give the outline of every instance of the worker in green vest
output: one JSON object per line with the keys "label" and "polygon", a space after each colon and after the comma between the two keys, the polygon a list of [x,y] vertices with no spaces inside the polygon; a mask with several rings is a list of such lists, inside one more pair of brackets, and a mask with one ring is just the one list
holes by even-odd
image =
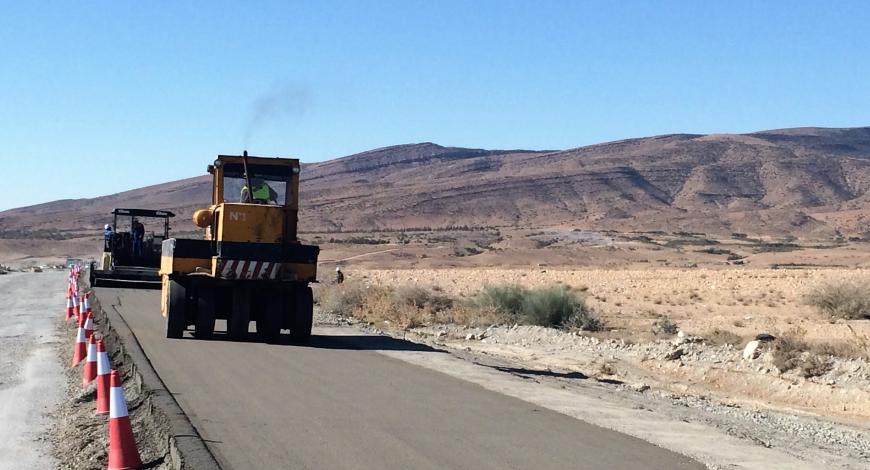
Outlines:
{"label": "worker in green vest", "polygon": [[251,178],[251,184],[253,188],[252,197],[249,197],[247,185],[244,185],[241,192],[241,202],[247,202],[262,203],[266,204],[273,203],[277,203],[278,195],[262,178]]}

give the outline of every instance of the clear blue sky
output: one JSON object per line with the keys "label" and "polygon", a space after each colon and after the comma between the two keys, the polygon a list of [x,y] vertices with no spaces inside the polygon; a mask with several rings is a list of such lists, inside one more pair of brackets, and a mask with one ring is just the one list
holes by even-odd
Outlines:
{"label": "clear blue sky", "polygon": [[392,144],[431,141],[445,145],[491,148],[568,148],[615,139],[675,132],[739,132],[808,125],[832,127],[870,125],[870,2],[745,2],[423,1],[275,2],[139,2],[127,1],[45,2],[2,1],[0,8],[0,158],[8,179],[0,187],[0,209],[64,198],[90,197],[201,174],[216,153],[239,153],[246,142],[253,154],[298,157],[305,161],[316,161]]}

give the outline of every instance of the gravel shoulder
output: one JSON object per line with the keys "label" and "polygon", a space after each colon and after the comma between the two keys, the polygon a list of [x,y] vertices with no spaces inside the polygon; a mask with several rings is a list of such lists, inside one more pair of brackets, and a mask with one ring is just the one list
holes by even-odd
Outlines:
{"label": "gravel shoulder", "polygon": [[[64,306],[63,286],[66,272],[44,272],[40,273],[11,273],[0,277],[0,297],[5,305],[0,310],[0,468],[57,468],[57,463],[51,455],[51,447],[45,436],[51,419],[46,415],[56,406],[63,394],[62,368],[54,350],[61,340],[54,325]],[[45,286],[53,286],[48,291]]]}

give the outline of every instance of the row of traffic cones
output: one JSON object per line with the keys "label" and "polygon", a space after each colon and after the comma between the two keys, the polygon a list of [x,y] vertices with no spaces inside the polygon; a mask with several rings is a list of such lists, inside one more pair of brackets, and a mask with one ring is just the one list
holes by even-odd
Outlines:
{"label": "row of traffic cones", "polygon": [[81,273],[80,267],[73,267],[70,271],[69,285],[67,290],[66,319],[76,318],[78,323],[71,367],[75,367],[84,360],[82,386],[86,387],[96,380],[96,415],[108,415],[108,470],[135,469],[141,467],[142,463],[135,441],[120,377],[117,371],[112,369],[103,339],[94,334],[93,321],[93,313],[90,306],[89,298],[90,292],[78,295],[78,278]]}

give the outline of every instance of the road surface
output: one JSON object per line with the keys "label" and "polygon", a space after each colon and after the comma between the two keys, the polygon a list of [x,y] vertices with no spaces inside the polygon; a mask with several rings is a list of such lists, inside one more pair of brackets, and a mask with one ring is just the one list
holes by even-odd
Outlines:
{"label": "road surface", "polygon": [[0,299],[4,300],[0,314],[0,469],[20,468],[24,469],[57,468],[57,462],[50,455],[50,445],[45,436],[49,422],[46,414],[52,410],[61,398],[64,384],[62,367],[56,356],[55,345],[60,339],[54,323],[64,315],[65,291],[54,286],[65,287],[66,272],[49,271],[42,273],[12,273],[0,276]]}
{"label": "road surface", "polygon": [[309,346],[273,345],[216,340],[166,339],[159,309],[159,292],[97,288],[103,308],[116,308],[135,334],[151,363],[225,469],[272,468],[332,469],[690,469],[705,467],[691,460],[638,439],[604,429],[464,381],[381,354],[377,351],[418,351],[425,347],[384,337],[365,336],[352,329],[315,329],[315,337]]}

